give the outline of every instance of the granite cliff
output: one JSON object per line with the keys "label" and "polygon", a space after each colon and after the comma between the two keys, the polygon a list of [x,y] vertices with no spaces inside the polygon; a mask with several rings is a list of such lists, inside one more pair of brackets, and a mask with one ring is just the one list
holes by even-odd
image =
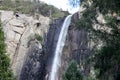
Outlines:
{"label": "granite cliff", "polygon": [[[6,54],[10,57],[11,61],[11,67],[15,76],[16,76],[18,80],[47,80],[50,73],[55,49],[59,34],[61,30],[62,25],[64,21],[65,17],[54,20],[50,25],[50,18],[39,15],[39,19],[35,19],[35,17],[28,16],[23,14],[19,14],[20,17],[15,17],[14,13],[11,11],[1,11],[1,19],[3,28],[5,35],[5,40],[7,47],[6,46],[7,52]],[[61,68],[59,70],[59,74],[60,80],[62,80],[62,75],[61,75],[67,67],[69,63],[73,60],[77,61],[79,69],[86,75],[90,72],[90,68],[88,65],[87,67],[83,65],[84,63],[84,59],[88,57],[91,53],[91,51],[88,45],[88,33],[84,30],[83,29],[79,30],[75,25],[75,23],[78,19],[79,17],[78,13],[77,13],[73,15],[71,24],[70,24],[68,32],[67,37],[63,51],[61,64]],[[36,34],[42,37],[43,39],[42,41],[38,41],[37,37],[36,39]]]}
{"label": "granite cliff", "polygon": [[[35,38],[38,37],[39,37],[43,39],[44,41],[44,37],[47,33],[49,28],[50,19],[47,17],[45,17],[41,15],[39,15],[39,19],[36,19],[35,17],[24,15],[26,14],[19,14],[19,17],[15,17],[14,12],[12,11],[0,11],[1,13],[1,20],[3,29],[5,36],[5,40],[7,53],[6,54],[10,57],[11,61],[11,67],[15,76],[19,78],[19,76],[20,76],[23,65],[26,60],[27,56],[31,54],[27,52],[30,52],[31,46],[32,45],[33,45],[37,47],[38,46],[39,49],[42,49],[41,44],[42,46],[42,41],[38,41],[39,40]],[[33,44],[31,44],[31,42],[36,42]],[[36,43],[37,42],[37,45],[34,44],[36,44]]]}

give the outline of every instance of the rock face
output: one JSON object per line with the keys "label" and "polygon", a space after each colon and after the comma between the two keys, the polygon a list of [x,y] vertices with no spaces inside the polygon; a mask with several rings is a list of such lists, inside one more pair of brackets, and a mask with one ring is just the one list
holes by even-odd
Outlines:
{"label": "rock face", "polygon": [[[79,30],[77,28],[75,25],[75,23],[78,19],[79,17],[77,16],[79,16],[77,13],[73,15],[71,25],[70,24],[68,32],[67,37],[64,48],[63,47],[61,66],[59,70],[59,80],[62,80],[62,74],[68,66],[68,65],[70,62],[70,61],[74,60],[78,62],[78,66],[81,71],[84,75],[87,75],[90,71],[89,72],[90,68],[91,67],[87,66],[88,67],[84,66],[84,60],[89,57],[90,54],[91,56],[91,51],[88,46],[88,33],[84,30],[83,29]],[[56,20],[54,24],[52,24],[49,30],[47,40],[47,45],[46,43],[47,49],[46,47],[47,51],[47,64],[46,68],[47,66],[47,71],[46,75],[47,77],[49,76],[49,72],[50,72],[54,56],[55,46],[56,48],[56,43],[57,43],[60,31],[61,28],[64,20],[64,18],[61,22],[60,19],[59,19],[57,20]],[[90,65],[89,63],[86,65]]]}
{"label": "rock face", "polygon": [[[42,48],[37,47],[39,46],[38,42],[34,41],[31,41],[31,43],[32,43],[30,48],[27,54],[26,60],[22,69],[21,75],[20,76],[20,80],[47,80],[49,75],[49,71],[50,72],[53,60],[54,54],[55,49],[56,45],[59,35],[62,25],[62,24],[64,20],[64,18],[60,18],[62,19],[58,19],[56,20],[52,23],[46,38],[45,42],[42,46]],[[32,45],[33,44],[35,45]]]}
{"label": "rock face", "polygon": [[27,56],[25,61],[21,72],[20,79],[18,80],[44,80],[45,72],[45,59],[46,61],[45,57],[45,53],[43,49],[42,48],[41,43],[40,45],[38,41],[31,41],[30,44],[31,45],[27,53]]}
{"label": "rock face", "polygon": [[67,37],[64,48],[63,49],[62,57],[61,61],[62,59],[61,64],[61,68],[59,69],[60,75],[59,74],[60,78],[58,79],[63,80],[61,79],[62,77],[61,73],[62,74],[63,74],[65,70],[68,66],[71,61],[74,60],[78,63],[78,67],[83,74],[86,75],[90,72],[90,67],[89,67],[90,65],[88,61],[87,66],[83,64],[86,64],[84,60],[90,56],[91,55],[91,51],[89,47],[88,46],[88,33],[83,29],[80,30],[76,28],[78,27],[75,26],[75,22],[78,20],[79,16],[77,12],[76,14],[73,15],[71,25],[70,24],[68,32]]}
{"label": "rock face", "polygon": [[[1,15],[1,19],[2,25],[5,35],[5,42],[7,46],[6,45],[7,49],[6,47],[7,53],[5,54],[9,55],[9,56],[11,60],[11,66],[13,71],[15,75],[19,78],[24,61],[26,61],[26,58],[28,55],[29,50],[31,49],[29,42],[32,40],[35,40],[35,34],[37,34],[41,36],[41,37],[45,36],[49,28],[49,24],[50,20],[48,17],[45,17],[41,15],[39,15],[39,20],[35,19],[33,18],[35,17],[30,17],[23,14],[19,14],[20,17],[15,17],[14,13],[11,11],[0,11]],[[33,48],[34,50],[34,45]],[[30,46],[30,49],[29,48]]]}
{"label": "rock face", "polygon": [[[41,16],[40,14],[39,19],[40,20],[37,20],[32,17],[25,16],[24,14],[19,14],[20,17],[17,18],[14,16],[12,11],[0,11],[1,13],[1,19],[3,28],[5,35],[5,40],[7,47],[7,53],[10,57],[11,61],[11,66],[14,73],[18,78],[18,80],[48,80],[49,75],[51,70],[52,62],[53,62],[54,54],[60,31],[65,18],[61,18],[57,19],[51,24],[50,25],[50,29],[49,29],[49,25],[50,19],[46,17]],[[67,37],[63,51],[62,56],[61,66],[59,70],[59,80],[62,80],[62,74],[67,67],[70,61],[74,60],[78,62],[79,65],[78,66],[82,73],[86,75],[89,73],[89,66],[87,67],[83,65],[84,63],[84,59],[89,57],[89,56],[91,53],[91,51],[89,47],[88,46],[88,41],[87,43],[88,37],[87,38],[88,34],[84,29],[78,30],[74,23],[78,20],[79,16],[77,13],[73,15],[71,24],[68,31]],[[37,40],[35,38],[35,34],[37,34],[44,38],[44,43],[42,44]],[[47,37],[46,35],[47,33]]]}

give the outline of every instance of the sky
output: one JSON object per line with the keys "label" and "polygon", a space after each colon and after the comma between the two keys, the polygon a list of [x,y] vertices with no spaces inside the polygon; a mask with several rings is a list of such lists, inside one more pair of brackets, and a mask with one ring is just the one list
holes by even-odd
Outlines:
{"label": "sky", "polygon": [[50,5],[54,5],[56,7],[65,11],[68,11],[72,14],[78,11],[79,9],[79,7],[74,7],[74,8],[71,6],[70,5],[68,1],[69,0],[39,0],[42,1]]}

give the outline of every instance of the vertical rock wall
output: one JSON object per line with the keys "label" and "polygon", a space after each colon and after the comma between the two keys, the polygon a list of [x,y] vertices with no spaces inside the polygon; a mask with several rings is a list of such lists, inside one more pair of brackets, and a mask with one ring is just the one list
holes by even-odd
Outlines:
{"label": "vertical rock wall", "polygon": [[[60,19],[53,20],[55,21],[51,24],[49,25],[51,26],[48,32],[45,40],[43,46],[42,44],[42,48],[37,47],[40,45],[35,41],[32,41],[31,47],[29,48],[25,62],[23,66],[22,71],[20,76],[20,80],[47,80],[50,72],[54,56],[54,53],[58,39],[60,31],[61,31],[62,24],[64,20],[64,18],[60,18]],[[36,44],[32,45],[34,43]]]}
{"label": "vertical rock wall", "polygon": [[29,50],[28,50],[26,59],[25,60],[21,73],[19,80],[44,80],[45,74],[45,52],[44,52],[41,44],[36,40],[32,41],[31,40],[30,45]]}
{"label": "vertical rock wall", "polygon": [[[16,18],[11,11],[1,11],[1,18],[2,24],[5,34],[7,49],[7,53],[10,57],[11,61],[11,66],[15,75],[20,79],[18,80],[47,80],[50,72],[54,56],[54,53],[58,39],[61,28],[64,21],[64,18],[56,19],[50,26],[51,26],[50,29],[49,28],[49,23],[50,19],[46,17],[40,16],[39,20],[35,20],[33,17],[29,17],[22,14],[20,14],[20,17]],[[62,79],[62,74],[67,67],[70,61],[74,60],[78,62],[79,65],[78,66],[81,71],[84,75],[85,74],[89,73],[89,66],[87,67],[83,65],[84,63],[84,59],[88,57],[91,53],[90,49],[88,47],[88,41],[87,43],[88,37],[87,38],[88,34],[84,29],[79,30],[76,28],[75,23],[78,19],[79,18],[77,12],[74,16],[73,14],[71,25],[69,26],[69,30],[67,36],[67,37],[63,51],[62,57],[61,66],[59,70],[60,74],[60,80]],[[44,39],[44,44],[42,44],[35,39],[35,34],[38,34],[46,39]],[[47,35],[45,38],[45,34],[47,33]]]}
{"label": "vertical rock wall", "polygon": [[90,72],[89,61],[86,66],[85,63],[86,65],[85,60],[86,59],[90,56],[91,52],[91,51],[88,46],[88,34],[84,29],[80,29],[80,30],[75,26],[75,22],[77,21],[79,17],[78,18],[78,13],[77,13],[73,15],[71,25],[70,24],[68,32],[67,37],[64,48],[63,49],[63,54],[62,52],[63,56],[62,54],[61,68],[59,70],[60,74],[59,77],[60,75],[60,80],[62,80],[62,75],[67,68],[69,64],[72,60],[75,60],[78,64],[78,66],[77,66],[84,75],[86,75]]}
{"label": "vertical rock wall", "polygon": [[30,41],[35,39],[35,34],[37,34],[42,37],[46,34],[49,28],[49,24],[50,20],[48,17],[45,17],[41,15],[39,15],[39,20],[34,19],[31,15],[31,17],[29,16],[24,15],[26,14],[20,14],[19,12],[19,17],[15,17],[14,12],[10,11],[0,11],[1,15],[1,19],[2,25],[4,31],[5,37],[6,48],[7,52],[6,54],[9,55],[9,56],[11,60],[11,67],[13,71],[13,72],[17,78],[19,78],[19,74],[20,75],[23,64],[26,59],[26,53],[28,53],[29,45],[30,47],[29,43]]}

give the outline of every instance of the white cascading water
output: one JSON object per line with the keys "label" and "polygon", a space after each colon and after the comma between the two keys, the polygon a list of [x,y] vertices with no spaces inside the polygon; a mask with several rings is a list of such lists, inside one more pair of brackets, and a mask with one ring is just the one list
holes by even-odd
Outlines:
{"label": "white cascading water", "polygon": [[53,62],[52,69],[50,75],[49,80],[58,80],[58,69],[60,65],[61,58],[62,50],[64,46],[66,38],[67,32],[68,32],[68,28],[70,24],[71,20],[71,16],[73,15],[68,15],[70,16],[67,16],[63,24],[59,37],[56,47],[55,54]]}

